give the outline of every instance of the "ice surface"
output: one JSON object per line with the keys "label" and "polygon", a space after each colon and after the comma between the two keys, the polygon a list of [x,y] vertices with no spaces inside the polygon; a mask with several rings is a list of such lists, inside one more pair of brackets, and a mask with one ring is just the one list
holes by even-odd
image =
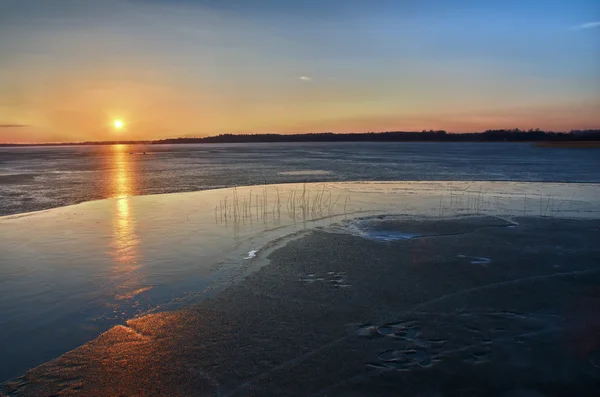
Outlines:
{"label": "ice surface", "polygon": [[[0,343],[5,361],[12,365],[0,367],[0,380],[16,375],[27,368],[57,356],[96,336],[113,325],[147,312],[180,307],[200,300],[241,279],[265,263],[243,260],[282,237],[317,227],[347,233],[355,233],[369,218],[382,216],[386,219],[404,219],[456,217],[469,214],[494,215],[509,220],[522,215],[594,218],[600,214],[600,190],[597,184],[517,183],[485,182],[365,182],[358,183],[294,184],[257,186],[190,193],[118,198],[92,202],[40,212],[0,218],[0,278],[3,298],[0,302]],[[333,289],[352,290],[353,281],[320,274],[314,277]],[[387,238],[415,237],[422,233],[401,230],[388,232]],[[482,262],[474,252],[472,260]]]}
{"label": "ice surface", "polygon": [[[533,389],[549,395],[576,395],[596,397],[592,390],[598,379],[597,288],[600,276],[596,241],[599,221],[527,217],[516,218],[517,228],[507,228],[511,223],[493,216],[417,219],[409,217],[400,223],[395,217],[369,214],[390,227],[397,225],[425,232],[427,236],[384,244],[346,232],[343,224],[288,237],[266,244],[252,262],[235,257],[242,268],[269,258],[270,263],[213,298],[183,310],[149,314],[112,328],[97,339],[46,364],[7,385],[6,392],[16,396],[55,395],[225,395],[320,395],[343,396],[354,392],[363,395],[395,395],[401,389],[407,396],[440,395],[444,396],[481,395],[501,396],[515,389]],[[493,258],[493,265],[485,267],[472,265],[470,257]],[[335,282],[345,278],[353,287],[336,289]],[[569,268],[557,272],[553,265],[562,263]]]}
{"label": "ice surface", "polygon": [[[536,147],[531,144],[502,142],[494,143],[442,143],[428,142],[368,143],[330,142],[322,143],[210,144],[188,145],[96,145],[83,146],[0,148],[0,173],[23,174],[18,176],[0,177],[0,214],[6,215],[58,207],[87,201],[113,197],[193,191],[247,185],[305,182],[348,181],[386,181],[487,180],[533,182],[567,182],[600,183],[598,149],[580,150]],[[330,174],[315,174],[310,171],[326,171]],[[148,153],[144,155],[130,155],[130,153]],[[77,173],[60,174],[64,171]]]}

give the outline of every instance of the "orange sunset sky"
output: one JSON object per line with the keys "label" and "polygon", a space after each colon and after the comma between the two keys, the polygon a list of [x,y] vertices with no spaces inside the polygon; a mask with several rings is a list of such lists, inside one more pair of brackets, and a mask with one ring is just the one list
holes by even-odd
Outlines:
{"label": "orange sunset sky", "polygon": [[[600,127],[600,11],[596,1],[580,0],[539,2],[534,0],[495,2],[478,1],[350,1],[332,0],[293,2],[286,1],[136,0],[3,0],[0,4],[0,142],[52,142],[106,140],[138,140],[236,133],[362,132],[367,131],[439,129],[455,132],[478,131],[493,128],[538,128],[558,131]],[[122,120],[124,128],[115,128],[115,120]]]}

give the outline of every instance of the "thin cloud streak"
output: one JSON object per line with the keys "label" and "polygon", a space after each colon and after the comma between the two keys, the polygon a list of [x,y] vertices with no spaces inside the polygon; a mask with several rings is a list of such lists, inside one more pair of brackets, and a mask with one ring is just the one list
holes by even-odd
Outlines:
{"label": "thin cloud streak", "polygon": [[28,127],[28,125],[22,124],[0,124],[0,128],[21,128]]}
{"label": "thin cloud streak", "polygon": [[585,23],[572,27],[572,29],[579,30],[584,29],[588,29],[600,27],[600,21],[594,21],[596,22],[591,22]]}
{"label": "thin cloud streak", "polygon": [[300,76],[299,79],[303,81],[312,81],[312,78],[308,76]]}

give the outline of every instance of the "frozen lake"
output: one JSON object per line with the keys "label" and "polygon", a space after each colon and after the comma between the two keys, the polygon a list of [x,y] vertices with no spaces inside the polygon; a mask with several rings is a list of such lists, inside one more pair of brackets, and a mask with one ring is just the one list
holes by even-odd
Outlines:
{"label": "frozen lake", "polygon": [[193,191],[226,187],[297,182],[368,181],[469,181],[574,182],[600,182],[600,149],[576,149],[538,148],[529,143],[313,143],[291,144],[268,143],[263,144],[147,145],[123,146],[36,147],[0,148],[0,216],[39,210],[104,198]]}
{"label": "frozen lake", "polygon": [[[485,214],[503,217],[524,216],[595,218],[599,213],[600,183],[598,150],[549,149],[510,143],[363,143],[317,144],[183,145],[0,148],[0,215],[0,285],[0,348],[4,359],[0,365],[0,382],[85,343],[115,325],[144,314],[187,306],[236,283],[259,266],[254,259],[279,238],[318,227],[386,242],[414,237],[411,233],[372,227],[369,216],[443,217],[472,214]],[[156,195],[209,189],[217,189],[195,193]],[[466,258],[484,264],[486,258]],[[50,208],[54,210],[24,214]]]}
{"label": "frozen lake", "polygon": [[254,257],[282,237],[317,228],[383,240],[411,238],[415,235],[373,227],[365,218],[376,216],[425,217],[443,217],[474,214],[487,214],[509,219],[516,216],[594,218],[600,215],[600,184],[575,184],[483,182],[388,182],[333,183],[268,185],[213,190],[191,193],[123,197],[85,203],[29,214],[0,217],[0,281],[3,294],[0,303],[0,344],[5,359],[0,366],[0,378],[7,379],[78,346],[110,328],[131,318],[151,312],[173,309],[194,303],[239,281],[259,266]]}

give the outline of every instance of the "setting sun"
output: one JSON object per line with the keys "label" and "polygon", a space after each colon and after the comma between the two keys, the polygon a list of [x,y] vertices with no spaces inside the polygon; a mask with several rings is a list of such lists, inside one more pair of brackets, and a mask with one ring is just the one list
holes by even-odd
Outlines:
{"label": "setting sun", "polygon": [[115,120],[113,124],[115,129],[122,129],[124,126],[124,124],[122,120],[117,120],[119,119]]}

